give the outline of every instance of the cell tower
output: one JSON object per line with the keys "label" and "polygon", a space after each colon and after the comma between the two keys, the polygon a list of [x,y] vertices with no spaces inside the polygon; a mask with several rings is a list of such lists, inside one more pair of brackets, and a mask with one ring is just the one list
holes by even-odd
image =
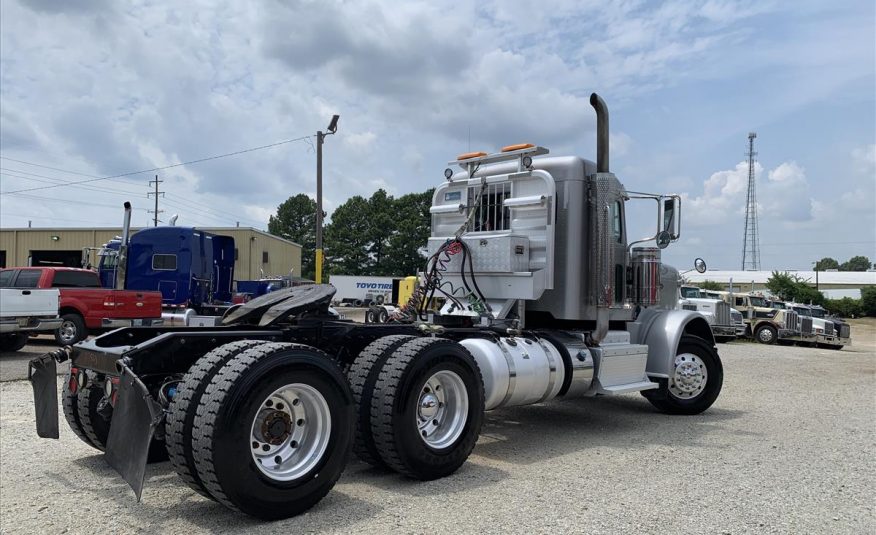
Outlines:
{"label": "cell tower", "polygon": [[749,162],[748,184],[746,210],[745,228],[743,244],[742,265],[742,270],[760,270],[760,259],[759,238],[757,218],[757,206],[756,193],[755,158],[757,154],[752,147],[757,134],[751,131],[748,135],[749,146],[747,154]]}

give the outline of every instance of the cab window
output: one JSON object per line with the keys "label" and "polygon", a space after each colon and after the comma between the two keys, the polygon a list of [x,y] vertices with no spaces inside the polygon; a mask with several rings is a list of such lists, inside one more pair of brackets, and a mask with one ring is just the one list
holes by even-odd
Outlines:
{"label": "cab window", "polygon": [[22,269],[17,276],[13,287],[18,288],[37,288],[41,277],[42,271],[37,269]]}
{"label": "cab window", "polygon": [[11,283],[12,277],[14,270],[4,270],[0,272],[0,287],[9,287]]}
{"label": "cab window", "polygon": [[621,201],[617,201],[611,205],[610,211],[612,234],[614,241],[618,243],[623,243],[623,231],[622,208]]}
{"label": "cab window", "polygon": [[152,270],[167,270],[172,271],[177,269],[177,256],[174,254],[154,254],[152,260]]}
{"label": "cab window", "polygon": [[735,306],[745,306],[745,301],[744,297],[736,297],[735,300]]}

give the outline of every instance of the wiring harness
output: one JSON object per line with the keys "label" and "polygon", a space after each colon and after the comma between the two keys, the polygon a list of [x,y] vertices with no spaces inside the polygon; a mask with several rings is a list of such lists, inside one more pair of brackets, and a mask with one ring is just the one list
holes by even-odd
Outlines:
{"label": "wiring harness", "polygon": [[[475,196],[477,203],[469,209],[468,217],[455,233],[454,238],[448,240],[427,260],[423,278],[406,304],[390,316],[389,320],[398,322],[427,321],[427,312],[429,305],[438,293],[451,302],[450,311],[458,310],[469,310],[481,316],[492,312],[483,293],[478,286],[474,275],[472,255],[468,246],[461,238],[468,231],[482,201],[482,193],[486,186],[486,174],[481,181],[479,193]],[[455,256],[462,253],[459,275],[462,283],[461,287],[454,286],[452,282],[443,278]],[[469,176],[470,180],[479,168],[479,164],[470,168]]]}

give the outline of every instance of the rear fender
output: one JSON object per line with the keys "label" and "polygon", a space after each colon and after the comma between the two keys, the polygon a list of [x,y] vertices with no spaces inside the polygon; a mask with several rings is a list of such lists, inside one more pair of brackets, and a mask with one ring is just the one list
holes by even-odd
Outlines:
{"label": "rear fender", "polygon": [[687,334],[701,338],[714,347],[715,341],[710,326],[704,317],[698,312],[683,310],[666,310],[649,308],[641,311],[635,322],[628,325],[632,343],[637,344],[644,344],[648,346],[648,354],[646,370],[647,374],[653,377],[668,378],[670,373],[673,369],[674,361],[682,335]]}

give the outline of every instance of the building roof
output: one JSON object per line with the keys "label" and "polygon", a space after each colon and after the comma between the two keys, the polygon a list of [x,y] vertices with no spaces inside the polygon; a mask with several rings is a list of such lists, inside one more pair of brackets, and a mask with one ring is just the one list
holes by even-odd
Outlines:
{"label": "building roof", "polygon": [[[121,227],[114,226],[110,227],[34,227],[2,228],[1,231],[34,232],[53,232],[76,231],[96,231],[121,232]],[[298,247],[302,247],[300,244],[276,235],[251,227],[238,227],[192,227],[197,230],[201,230],[209,232],[216,233],[235,231],[249,231],[267,237],[285,242]],[[155,227],[131,227],[132,232]]]}
{"label": "building roof", "polygon": [[[693,271],[683,275],[689,283],[699,283],[707,280],[727,284],[732,280],[735,283],[743,284],[748,283],[765,284],[772,275],[774,271],[738,271],[710,270],[702,274]],[[876,285],[876,271],[818,271],[817,275],[818,283],[822,285],[836,285],[855,286]],[[809,270],[805,271],[789,270],[775,270],[780,272],[795,275],[801,279],[812,283],[816,283],[816,272]]]}

